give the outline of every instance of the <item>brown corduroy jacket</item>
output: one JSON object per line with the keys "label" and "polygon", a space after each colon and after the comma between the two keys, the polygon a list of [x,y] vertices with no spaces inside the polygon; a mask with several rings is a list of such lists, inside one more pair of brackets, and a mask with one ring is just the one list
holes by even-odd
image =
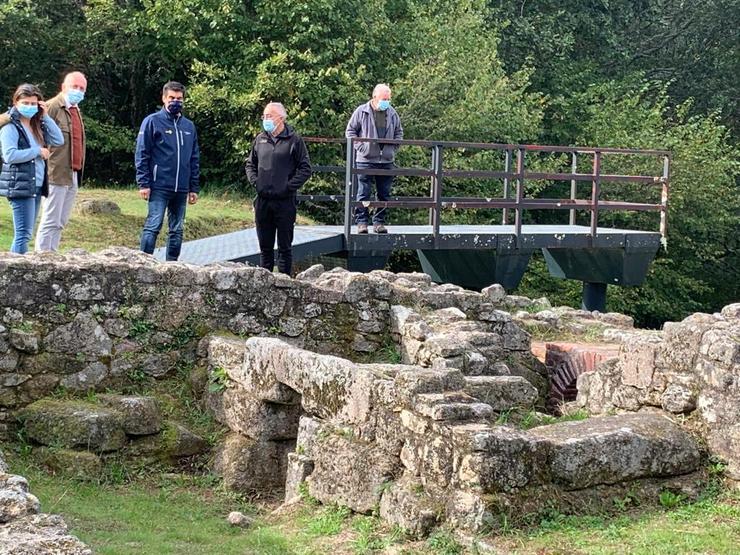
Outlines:
{"label": "brown corduroy jacket", "polygon": [[[60,128],[64,137],[64,145],[51,149],[51,154],[47,163],[48,169],[49,183],[54,185],[67,186],[72,186],[72,142],[71,135],[72,129],[71,116],[66,106],[64,94],[60,92],[57,96],[47,101],[48,114],[57,124]],[[83,169],[80,173],[80,177],[78,185],[82,185],[82,178],[86,157],[86,141],[84,123],[81,114],[82,126],[82,142],[83,146],[82,161]]]}

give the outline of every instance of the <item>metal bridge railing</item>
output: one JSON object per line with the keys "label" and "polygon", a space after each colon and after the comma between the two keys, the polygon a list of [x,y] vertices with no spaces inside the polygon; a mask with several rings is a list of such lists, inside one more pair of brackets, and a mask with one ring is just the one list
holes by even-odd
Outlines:
{"label": "metal bridge railing", "polygon": [[[435,246],[438,242],[442,211],[447,208],[466,209],[503,209],[502,224],[509,225],[509,213],[514,212],[514,229],[517,241],[520,240],[524,210],[569,210],[569,224],[575,226],[576,210],[590,211],[590,235],[592,240],[596,238],[600,210],[638,211],[660,211],[660,234],[665,239],[671,153],[663,150],[600,148],[440,141],[351,138],[344,139],[306,137],[306,143],[346,144],[346,161],[344,166],[314,166],[313,171],[319,173],[345,173],[345,190],[343,195],[299,195],[297,200],[344,202],[344,232],[348,248],[352,239],[351,231],[353,211],[356,206],[422,209],[428,209]],[[431,149],[430,168],[361,169],[356,167],[354,144],[359,142],[377,142],[385,145],[416,146]],[[430,178],[430,193],[428,197],[393,197],[388,201],[356,201],[356,179],[358,175],[418,176]],[[444,169],[443,158],[444,150],[457,148],[502,151],[504,155],[504,169],[500,171]],[[653,176],[608,174],[601,173],[603,157],[610,155],[633,155],[663,158],[662,174]],[[661,185],[661,202],[657,204],[600,200],[602,181]],[[499,198],[483,197],[446,197],[442,195],[444,178],[503,179],[503,196]],[[524,185],[527,180],[543,180],[570,181],[570,197],[566,199],[524,198]],[[570,173],[526,171],[526,154],[528,153],[541,153],[569,154],[571,158]],[[582,155],[593,155],[592,171],[588,173],[577,173],[578,158]],[[587,199],[577,199],[577,182],[591,182],[591,196]]]}

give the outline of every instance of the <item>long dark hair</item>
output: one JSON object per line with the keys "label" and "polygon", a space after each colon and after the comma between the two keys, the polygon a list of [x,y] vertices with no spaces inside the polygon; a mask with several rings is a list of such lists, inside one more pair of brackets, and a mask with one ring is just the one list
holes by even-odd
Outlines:
{"label": "long dark hair", "polygon": [[[32,84],[25,83],[18,86],[18,87],[13,95],[13,106],[20,99],[31,97],[37,97],[38,101],[40,102],[44,100],[43,96],[39,88]],[[44,138],[41,124],[42,120],[42,111],[40,110],[30,120],[31,129],[38,143],[44,145]]]}

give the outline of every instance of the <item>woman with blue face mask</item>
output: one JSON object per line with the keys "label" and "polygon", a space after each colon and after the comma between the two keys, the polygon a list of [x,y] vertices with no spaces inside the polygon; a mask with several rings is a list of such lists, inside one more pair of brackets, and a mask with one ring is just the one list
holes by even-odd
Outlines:
{"label": "woman with blue face mask", "polygon": [[47,195],[48,185],[46,162],[50,155],[49,148],[64,145],[63,135],[56,123],[45,113],[45,106],[41,92],[36,86],[29,84],[22,84],[16,90],[13,96],[13,105],[9,112],[0,118],[0,152],[2,156],[2,168],[0,172],[0,196],[7,197],[12,208],[14,236],[10,251],[21,254],[26,253],[32,236],[42,196]]}

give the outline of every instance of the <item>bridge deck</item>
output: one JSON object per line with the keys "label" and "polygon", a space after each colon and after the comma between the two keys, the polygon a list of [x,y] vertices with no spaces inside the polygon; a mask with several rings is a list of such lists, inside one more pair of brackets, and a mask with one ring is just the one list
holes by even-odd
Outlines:
{"label": "bridge deck", "polygon": [[[347,248],[342,226],[296,226],[293,245],[294,260],[298,261],[306,257],[340,252],[348,250],[354,254],[373,251],[391,251],[397,249],[450,250],[467,249],[514,250],[533,250],[543,248],[581,248],[594,247],[630,249],[656,248],[660,243],[660,233],[608,228],[598,228],[595,240],[591,240],[590,227],[573,225],[522,225],[520,244],[516,243],[515,229],[513,225],[442,225],[436,246],[431,225],[399,225],[388,226],[389,234],[351,235],[351,248]],[[257,263],[259,256],[259,248],[255,228],[248,228],[240,231],[185,242],[182,247],[180,261],[201,265],[223,261],[231,261]],[[164,249],[160,248],[154,253],[157,258],[164,259]]]}

